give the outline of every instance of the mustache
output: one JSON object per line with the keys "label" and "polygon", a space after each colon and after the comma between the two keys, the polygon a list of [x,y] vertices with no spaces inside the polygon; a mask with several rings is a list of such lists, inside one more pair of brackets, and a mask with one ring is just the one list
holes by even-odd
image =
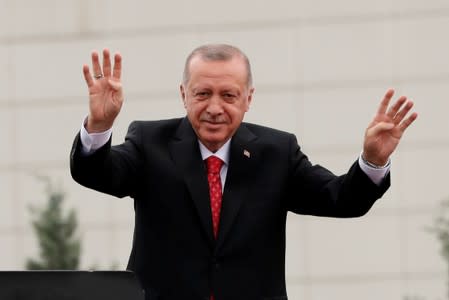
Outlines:
{"label": "mustache", "polygon": [[214,116],[209,116],[205,115],[207,116],[201,116],[200,121],[212,123],[218,124],[221,123],[225,123],[227,119],[221,116],[217,116],[213,117]]}

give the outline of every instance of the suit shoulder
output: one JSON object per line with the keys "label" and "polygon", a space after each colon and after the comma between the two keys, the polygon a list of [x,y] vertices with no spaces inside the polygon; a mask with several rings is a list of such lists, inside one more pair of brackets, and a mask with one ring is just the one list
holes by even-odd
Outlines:
{"label": "suit shoulder", "polygon": [[130,127],[134,126],[142,128],[162,128],[169,127],[167,128],[173,127],[177,127],[183,119],[184,118],[174,118],[170,119],[152,120],[135,120],[130,123]]}
{"label": "suit shoulder", "polygon": [[165,133],[175,131],[183,119],[184,118],[172,118],[174,119],[154,120],[135,120],[130,123],[128,131],[135,129],[139,130],[146,134],[152,132],[161,132]]}
{"label": "suit shoulder", "polygon": [[290,139],[295,136],[294,135],[294,134],[289,132],[269,127],[251,123],[249,123],[243,122],[245,123],[241,123],[248,128],[251,132],[260,138],[265,139],[265,138],[270,140],[277,139]]}
{"label": "suit shoulder", "polygon": [[144,141],[154,143],[159,141],[163,141],[173,136],[180,124],[183,118],[175,118],[177,119],[154,120],[136,120],[131,122],[126,135],[125,140],[134,140],[139,143],[143,143]]}

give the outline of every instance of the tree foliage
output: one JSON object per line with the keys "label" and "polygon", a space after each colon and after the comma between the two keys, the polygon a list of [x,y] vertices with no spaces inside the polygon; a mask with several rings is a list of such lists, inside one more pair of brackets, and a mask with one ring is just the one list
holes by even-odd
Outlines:
{"label": "tree foliage", "polygon": [[[438,239],[440,242],[440,253],[445,261],[446,263],[448,273],[449,271],[449,199],[445,199],[447,200],[442,201],[440,207],[439,213],[435,220],[434,224],[430,230],[436,234]],[[449,288],[448,290],[448,298],[449,296]],[[449,286],[449,281],[448,284]]]}
{"label": "tree foliage", "polygon": [[29,270],[74,270],[79,268],[81,246],[81,242],[77,234],[77,229],[78,225],[76,212],[72,209],[66,213],[63,212],[63,205],[65,196],[64,192],[54,187],[47,178],[47,192],[48,200],[45,206],[41,208],[32,207],[31,211],[33,215],[32,224],[35,233],[39,244],[39,259],[28,259],[25,267]]}
{"label": "tree foliage", "polygon": [[433,225],[432,230],[436,233],[439,240],[441,244],[441,254],[449,266],[449,199],[446,200],[441,203],[441,209],[438,216],[435,220],[434,227]]}

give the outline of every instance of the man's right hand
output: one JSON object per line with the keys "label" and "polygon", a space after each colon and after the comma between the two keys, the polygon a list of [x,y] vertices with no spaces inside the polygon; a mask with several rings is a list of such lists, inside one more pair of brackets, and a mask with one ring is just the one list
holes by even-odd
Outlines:
{"label": "man's right hand", "polygon": [[103,49],[103,63],[101,67],[98,52],[92,52],[92,64],[93,74],[91,74],[88,65],[83,65],[83,74],[88,87],[89,95],[89,114],[86,125],[86,129],[88,133],[102,132],[111,128],[115,119],[119,113],[123,102],[123,94],[121,80],[121,63],[122,59],[120,54],[114,54],[114,66],[111,67],[110,53],[108,49]]}

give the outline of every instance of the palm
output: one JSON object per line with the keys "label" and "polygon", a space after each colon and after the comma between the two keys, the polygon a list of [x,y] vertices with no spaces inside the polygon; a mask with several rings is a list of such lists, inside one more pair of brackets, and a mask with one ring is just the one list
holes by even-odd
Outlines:
{"label": "palm", "polygon": [[115,119],[120,110],[121,106],[121,101],[120,96],[117,91],[111,88],[106,78],[104,78],[95,81],[94,85],[89,88],[89,98],[90,114],[93,119],[98,120],[104,120]]}
{"label": "palm", "polygon": [[394,93],[394,90],[389,90],[382,101],[377,113],[367,129],[365,135],[364,148],[363,152],[364,158],[373,163],[379,165],[384,165],[397,147],[403,134],[407,128],[416,118],[418,114],[414,113],[406,117],[413,105],[412,101],[407,101],[407,97],[401,97],[388,109],[388,105]]}
{"label": "palm", "polygon": [[89,68],[86,64],[83,68],[84,77],[88,86],[89,96],[89,116],[86,128],[90,132],[95,132],[104,131],[112,127],[114,121],[120,111],[123,101],[123,95],[120,77],[121,77],[121,56],[117,53],[114,58],[114,65],[112,70],[109,54],[109,52],[106,48],[103,52],[103,63],[101,67],[100,65],[98,53],[94,52],[92,54],[92,66],[94,77],[90,74]]}

